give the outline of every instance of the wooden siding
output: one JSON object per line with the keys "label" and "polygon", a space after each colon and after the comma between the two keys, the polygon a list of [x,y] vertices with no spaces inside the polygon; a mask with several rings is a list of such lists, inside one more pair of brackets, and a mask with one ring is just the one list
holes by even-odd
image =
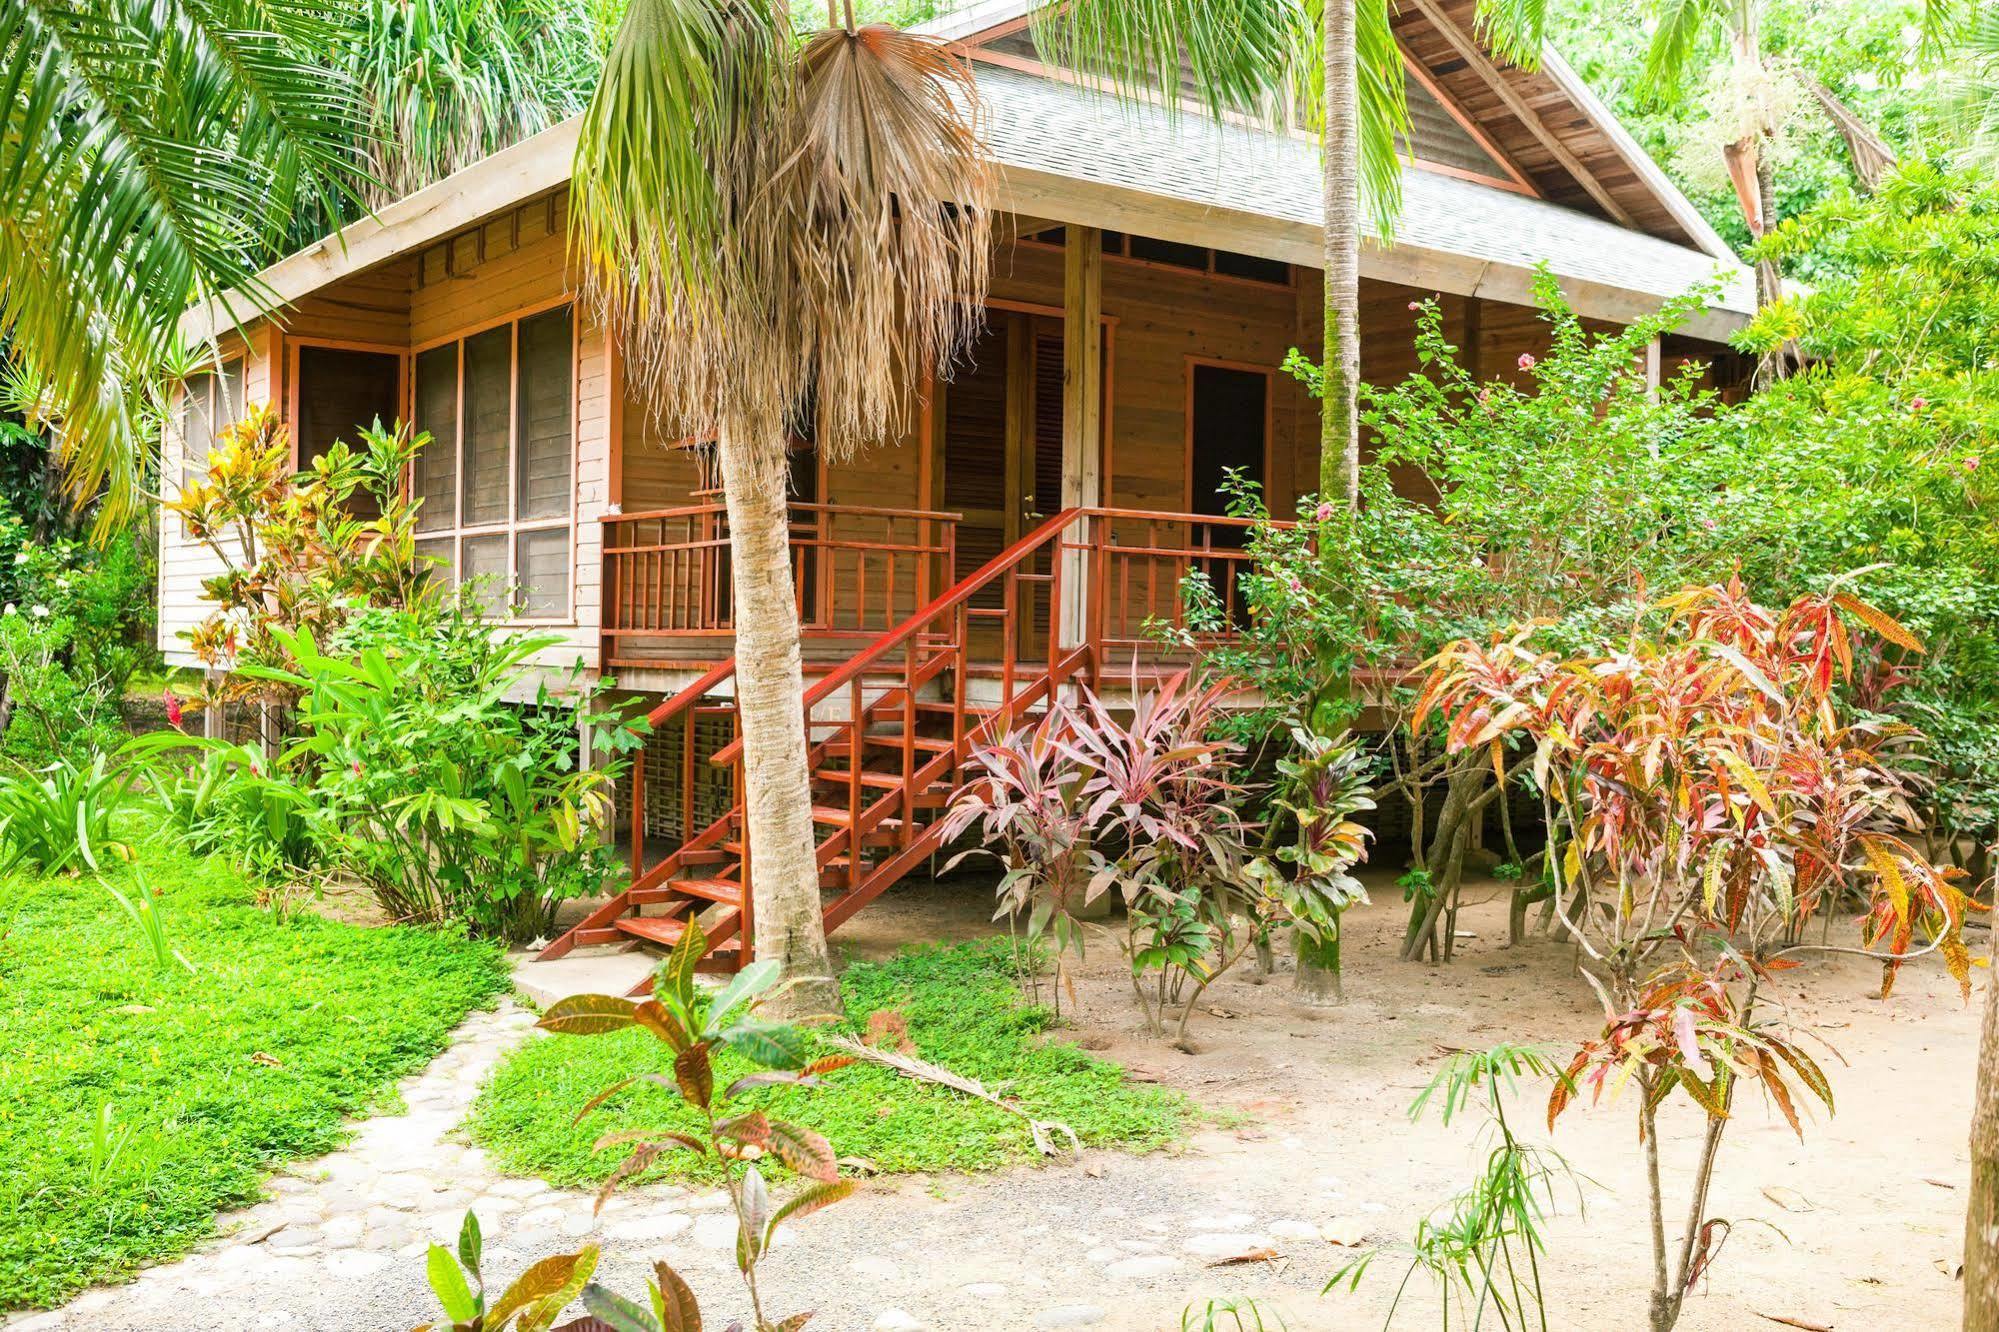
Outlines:
{"label": "wooden siding", "polygon": [[[1296,269],[1289,284],[1266,283],[1115,258],[1103,264],[1102,301],[1110,356],[1107,370],[1104,505],[1137,510],[1181,513],[1196,506],[1188,493],[1190,376],[1195,363],[1217,363],[1276,372],[1292,346],[1318,354],[1321,282],[1316,271]],[[368,342],[414,352],[567,299],[564,200],[540,198],[385,266],[327,288],[287,315],[285,334],[259,327],[251,335],[245,396],[282,401],[286,343],[306,338]],[[705,482],[697,453],[668,439],[610,362],[602,332],[578,313],[576,373],[576,453],[571,615],[545,630],[561,635],[549,664],[597,666],[602,604],[602,517],[688,504]],[[825,504],[902,510],[947,508],[942,433],[954,389],[944,381],[892,437],[850,459],[819,463],[816,498]],[[1292,513],[1299,495],[1316,489],[1319,443],[1317,406],[1295,380],[1279,371],[1271,376],[1266,494],[1275,513]],[[1546,351],[1546,330],[1532,310],[1443,294],[1444,328],[1476,375],[1513,378],[1521,353]],[[1417,289],[1367,279],[1362,290],[1362,374],[1372,383],[1391,383],[1415,371],[1413,303],[1433,294]],[[1058,246],[1007,243],[995,258],[994,309],[1023,313],[1059,338],[1064,256]],[[201,618],[199,580],[213,569],[168,521],[161,535],[161,641],[174,661],[191,662],[175,635]],[[718,656],[720,643],[696,641],[660,654],[667,660]],[[912,610],[920,588],[906,582],[894,591],[897,608]],[[1415,474],[1396,478],[1407,494],[1426,496],[1429,482]],[[821,579],[856,578],[828,562]]]}
{"label": "wooden siding", "polygon": [[[334,283],[282,312],[280,330],[264,320],[253,324],[246,338],[224,337],[225,356],[246,349],[244,401],[287,403],[287,348],[303,341],[373,345],[410,351],[559,302],[567,296],[563,199],[546,197],[528,202],[428,248]],[[533,630],[560,638],[539,660],[554,671],[578,662],[594,670],[599,653],[602,558],[601,518],[611,501],[611,373],[603,332],[579,312],[575,347],[576,466],[573,479],[570,613],[555,624],[536,624]],[[180,635],[206,616],[200,582],[219,570],[213,556],[186,539],[175,520],[165,519],[160,533],[160,645],[174,665],[197,665]],[[171,437],[163,443],[163,473],[172,487],[180,474],[178,439]]]}

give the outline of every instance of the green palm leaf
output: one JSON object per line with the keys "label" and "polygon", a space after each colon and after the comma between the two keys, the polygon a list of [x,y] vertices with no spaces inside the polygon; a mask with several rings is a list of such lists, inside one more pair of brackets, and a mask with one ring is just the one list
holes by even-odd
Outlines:
{"label": "green palm leaf", "polygon": [[253,277],[303,195],[332,199],[340,188],[333,173],[351,144],[354,125],[346,82],[313,62],[336,7],[318,0],[0,0],[0,77],[8,91],[0,156],[0,335],[48,396],[72,495],[81,502],[103,492],[102,524],[114,524],[135,512],[146,441],[140,433],[136,373],[166,343],[183,308],[234,290],[238,317],[262,310]]}

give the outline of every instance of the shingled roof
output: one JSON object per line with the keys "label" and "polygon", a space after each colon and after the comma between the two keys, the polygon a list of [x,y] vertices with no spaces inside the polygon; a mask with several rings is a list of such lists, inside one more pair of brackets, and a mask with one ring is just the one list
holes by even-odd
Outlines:
{"label": "shingled roof", "polygon": [[[1391,242],[1376,238],[1363,256],[1363,274],[1425,288],[1525,303],[1536,264],[1547,263],[1580,313],[1612,321],[1628,321],[1705,279],[1720,278],[1721,294],[1687,332],[1723,338],[1754,312],[1753,277],[1584,87],[1554,58],[1535,74],[1472,68],[1434,23],[1428,33],[1450,50],[1426,72],[1431,78],[1498,78],[1508,89],[1503,98],[1537,123],[1505,138],[1506,105],[1491,111],[1495,143],[1531,180],[1540,197],[1412,166],[1404,172],[1404,208]],[[1300,138],[1109,98],[1060,71],[1038,73],[981,60],[975,63],[987,139],[1001,166],[1001,207],[1033,218],[1096,225],[1316,266],[1322,262],[1319,172],[1315,146]],[[581,118],[573,118],[426,188],[270,267],[259,278],[264,301],[282,305],[567,184]],[[935,36],[975,44],[987,33],[1019,27],[1035,0],[975,0],[923,26]],[[189,310],[182,329],[197,340],[231,326],[246,304],[240,299]],[[1441,23],[1460,0],[1410,0]],[[1412,29],[1403,43],[1412,60],[1421,35]],[[1529,151],[1522,134],[1541,142],[1541,154]]]}

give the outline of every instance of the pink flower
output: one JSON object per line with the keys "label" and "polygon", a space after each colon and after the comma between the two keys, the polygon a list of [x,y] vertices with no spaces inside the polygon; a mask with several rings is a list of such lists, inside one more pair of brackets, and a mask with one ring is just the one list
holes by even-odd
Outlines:
{"label": "pink flower", "polygon": [[1531,370],[1536,363],[1536,359],[1532,354],[1526,353],[1522,353],[1518,359],[1517,363],[1518,367],[1521,371]]}
{"label": "pink flower", "polygon": [[1420,310],[1420,302],[1411,300],[1408,304],[1408,309],[1413,312]]}
{"label": "pink flower", "polygon": [[170,687],[163,691],[163,703],[169,724],[178,729],[182,727],[184,714],[181,701],[178,696]]}
{"label": "pink flower", "polygon": [[1919,412],[1925,409],[1928,404],[1925,398],[1919,396],[1912,399],[1909,404],[1911,412]]}
{"label": "pink flower", "polygon": [[1289,588],[1293,593],[1302,595],[1305,591],[1305,587],[1301,580],[1293,576],[1289,581]]}
{"label": "pink flower", "polygon": [[359,759],[354,759],[351,764],[351,768],[354,776],[358,777],[362,775],[363,771],[363,767]]}
{"label": "pink flower", "polygon": [[1980,465],[1980,458],[1976,456],[1972,456],[1965,459],[1962,464],[1963,469],[1967,472],[1976,471]]}
{"label": "pink flower", "polygon": [[1315,511],[1315,520],[1321,523],[1330,521],[1337,511],[1336,506],[1329,501],[1319,503]]}
{"label": "pink flower", "polygon": [[1705,517],[1700,520],[1701,525],[1707,530],[1712,531],[1717,529],[1717,524],[1714,519]]}

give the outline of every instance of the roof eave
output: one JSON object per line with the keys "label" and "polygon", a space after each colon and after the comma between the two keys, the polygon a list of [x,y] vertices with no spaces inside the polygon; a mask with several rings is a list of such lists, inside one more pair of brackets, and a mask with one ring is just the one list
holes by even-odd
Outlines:
{"label": "roof eave", "polygon": [[205,342],[271,310],[279,310],[339,280],[405,254],[567,183],[583,118],[576,116],[473,164],[318,241],[263,270],[250,290],[236,289],[190,308],[180,319],[181,334],[191,343]]}

